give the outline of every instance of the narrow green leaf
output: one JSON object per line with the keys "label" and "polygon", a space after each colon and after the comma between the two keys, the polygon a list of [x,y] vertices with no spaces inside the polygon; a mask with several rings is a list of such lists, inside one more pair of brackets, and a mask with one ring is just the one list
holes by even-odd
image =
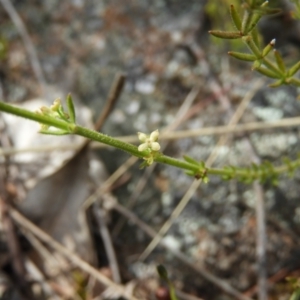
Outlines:
{"label": "narrow green leaf", "polygon": [[76,118],[75,109],[71,94],[68,94],[67,98],[67,102],[68,114],[69,114],[70,120],[72,123],[76,123]]}
{"label": "narrow green leaf", "polygon": [[199,165],[201,169],[205,169],[206,168],[205,163],[204,161],[201,161],[197,164]]}
{"label": "narrow green leaf", "polygon": [[269,84],[269,87],[275,88],[280,86],[284,84],[284,80],[280,79],[281,80],[278,80],[271,84]]}
{"label": "narrow green leaf", "polygon": [[197,166],[199,165],[199,162],[192,158],[186,155],[183,156],[183,157],[186,162],[187,160],[187,162]]}
{"label": "narrow green leaf", "polygon": [[254,29],[261,18],[261,15],[257,13],[255,14],[253,14],[250,21],[247,30],[246,28],[248,34],[250,32]]}
{"label": "narrow green leaf", "polygon": [[69,120],[69,115],[66,113],[65,112],[63,106],[60,105],[57,110],[57,112],[62,120],[66,121],[67,123]]}
{"label": "narrow green leaf", "polygon": [[269,44],[268,42],[268,45],[263,49],[262,54],[263,57],[267,56],[272,49],[273,49],[275,45],[275,41],[277,40],[273,39]]}
{"label": "narrow green leaf", "polygon": [[208,183],[209,181],[209,177],[208,176],[204,176],[202,179],[202,180],[204,183]]}
{"label": "narrow green leaf", "polygon": [[238,13],[233,4],[232,6],[231,4],[230,8],[230,12],[232,20],[236,28],[240,31],[241,31],[242,27],[242,22]]}
{"label": "narrow green leaf", "polygon": [[189,171],[185,171],[185,173],[186,175],[194,177],[195,176],[195,172],[188,170]]}
{"label": "narrow green leaf", "polygon": [[252,13],[246,10],[245,9],[242,21],[242,26],[241,30],[243,35],[246,35],[248,32],[247,28],[249,27],[251,21]]}
{"label": "narrow green leaf", "polygon": [[274,54],[274,55],[277,65],[282,72],[285,73],[286,71],[286,69],[281,55],[275,48],[273,52]]}
{"label": "narrow green leaf", "polygon": [[256,56],[255,56],[251,54],[237,52],[229,51],[228,54],[233,57],[240,60],[247,61],[255,61],[257,59]]}
{"label": "narrow green leaf", "polygon": [[142,162],[139,166],[139,169],[143,169],[147,167],[148,167],[148,165],[147,161]]}
{"label": "narrow green leaf", "polygon": [[229,32],[214,30],[209,31],[210,34],[216,37],[226,39],[237,39],[242,37],[240,36],[242,36],[240,32],[233,32],[227,31]]}
{"label": "narrow green leaf", "polygon": [[288,78],[286,81],[286,82],[294,85],[295,86],[300,87],[300,80],[297,78],[291,77],[293,78]]}
{"label": "narrow green leaf", "polygon": [[169,279],[167,271],[163,265],[158,265],[157,267],[157,271],[161,279],[165,280],[167,283],[169,287],[170,296],[171,300],[178,300],[177,295],[176,297],[175,289],[170,279]]}
{"label": "narrow green leaf", "polygon": [[299,288],[295,290],[289,299],[290,300],[300,300],[300,288]]}
{"label": "narrow green leaf", "polygon": [[161,279],[168,281],[169,280],[168,278],[168,274],[166,269],[163,265],[159,265],[155,268],[157,268],[157,271]]}
{"label": "narrow green leaf", "polygon": [[293,76],[300,68],[300,61],[297,62],[297,63],[288,70],[288,76]]}
{"label": "narrow green leaf", "polygon": [[280,77],[278,78],[284,79],[286,76],[287,75],[283,73],[274,62],[265,57],[262,60],[263,65],[268,69],[271,71],[272,71],[278,75]]}
{"label": "narrow green leaf", "polygon": [[279,75],[268,69],[264,67],[259,67],[255,68],[255,70],[264,75],[271,78],[279,79],[280,77]]}
{"label": "narrow green leaf", "polygon": [[251,32],[251,35],[253,39],[253,41],[258,48],[262,48],[260,46],[260,43],[261,45],[260,40],[259,34],[257,28],[256,26]]}
{"label": "narrow green leaf", "polygon": [[283,11],[279,8],[275,8],[263,7],[259,7],[261,8],[257,8],[253,10],[253,12],[261,15],[261,16],[266,15],[276,14],[281,12]]}
{"label": "narrow green leaf", "polygon": [[260,59],[259,59],[255,61],[252,67],[252,70],[254,70],[261,66],[262,63]]}
{"label": "narrow green leaf", "polygon": [[49,135],[55,135],[59,136],[69,134],[69,132],[68,131],[60,130],[54,130],[48,129],[50,130],[45,130],[41,129],[40,131],[39,129],[39,133]]}

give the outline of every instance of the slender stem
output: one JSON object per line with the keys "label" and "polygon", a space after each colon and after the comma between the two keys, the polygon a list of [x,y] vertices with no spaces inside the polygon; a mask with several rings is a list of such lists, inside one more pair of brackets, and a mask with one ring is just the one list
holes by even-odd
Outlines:
{"label": "slender stem", "polygon": [[175,167],[196,172],[200,171],[198,166],[187,162],[164,155],[160,155],[155,158],[154,157],[154,161],[169,165],[175,166]]}
{"label": "slender stem", "polygon": [[70,126],[71,124],[64,121],[36,113],[37,112],[32,112],[28,110],[13,106],[0,101],[0,111],[5,112],[28,119],[44,124],[58,128],[63,130],[70,131]]}
{"label": "slender stem", "polygon": [[[138,158],[147,158],[150,154],[146,151],[138,151],[138,148],[134,145],[127,143],[101,133],[75,124],[67,121],[58,119],[54,117],[48,116],[33,112],[1,102],[0,103],[0,111],[6,112],[18,116],[25,118],[63,130],[71,134],[76,134],[111,146],[122,150]],[[266,168],[257,166],[257,170],[246,168],[221,169],[215,168],[207,168],[200,165],[202,164],[192,163],[177,159],[164,155],[161,153],[153,154],[153,161],[174,166],[181,169],[192,172],[192,174],[205,176],[207,174],[219,176],[224,176],[229,178],[248,179],[259,179],[269,177],[271,178],[278,175],[292,171],[295,169],[300,167],[300,158],[277,167]]]}
{"label": "slender stem", "polygon": [[138,151],[137,147],[133,145],[116,139],[112,137],[96,131],[80,126],[76,125],[73,132],[72,133],[100,142],[122,150],[134,156],[141,158],[142,158],[148,155],[147,151]]}

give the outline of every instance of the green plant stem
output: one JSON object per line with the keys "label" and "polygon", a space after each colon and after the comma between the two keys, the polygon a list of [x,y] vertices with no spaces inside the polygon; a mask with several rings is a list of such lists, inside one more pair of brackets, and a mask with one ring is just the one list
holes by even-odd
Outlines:
{"label": "green plant stem", "polygon": [[186,170],[191,170],[189,171],[197,172],[201,171],[198,166],[195,165],[184,161],[183,160],[179,160],[162,154],[154,158],[154,161],[157,162],[173,166]]}
{"label": "green plant stem", "polygon": [[[280,175],[289,172],[290,169],[296,169],[300,167],[300,158],[291,162],[289,166],[285,164],[281,165],[282,166],[274,167],[272,170],[272,174],[275,175]],[[213,175],[220,176],[232,175],[232,170],[221,169],[217,168],[207,168],[206,170],[207,174]],[[246,168],[245,169],[241,168],[237,168],[234,172],[234,178],[238,178],[249,177],[249,173],[252,171]],[[258,170],[257,173],[257,179],[259,179],[262,174],[263,170]],[[254,172],[252,175],[251,172],[251,176],[255,176]]]}
{"label": "green plant stem", "polygon": [[36,113],[37,112],[32,112],[28,110],[5,103],[0,101],[0,111],[5,112],[24,118],[41,123],[47,125],[55,127],[63,130],[70,131],[70,126],[71,124],[64,121]]}
{"label": "green plant stem", "polygon": [[[0,111],[5,112],[50,126],[58,128],[72,134],[76,134],[111,146],[122,150],[134,156],[142,159],[150,155],[147,151],[138,151],[138,148],[134,145],[127,143],[101,133],[75,124],[67,121],[29,111],[28,110],[10,105],[0,101]],[[241,178],[258,179],[266,177],[270,177],[284,173],[290,172],[292,173],[295,169],[300,167],[300,158],[277,167],[265,168],[258,168],[257,170],[246,168],[221,169],[204,167],[196,163],[192,163],[167,156],[157,152],[153,157],[155,162],[166,164],[188,171],[192,171],[192,174],[203,176],[208,175],[214,175],[232,178],[243,179]]]}
{"label": "green plant stem", "polygon": [[[21,117],[44,124],[58,128],[66,131],[72,134],[76,134],[111,146],[122,150],[130,154],[139,158],[147,157],[148,153],[147,151],[138,151],[138,148],[134,145],[124,142],[109,136],[101,133],[81,126],[43,115],[21,108],[10,105],[0,101],[0,111],[6,112]],[[195,165],[176,159],[166,156],[162,154],[158,154],[154,159],[155,161],[174,166],[186,170],[197,171],[197,167]]]}
{"label": "green plant stem", "polygon": [[73,132],[71,133],[75,134],[88,138],[94,141],[97,141],[122,150],[130,154],[139,158],[141,158],[145,157],[148,153],[145,151],[138,151],[137,147],[136,146],[116,139],[112,137],[96,131],[77,125],[76,125]]}

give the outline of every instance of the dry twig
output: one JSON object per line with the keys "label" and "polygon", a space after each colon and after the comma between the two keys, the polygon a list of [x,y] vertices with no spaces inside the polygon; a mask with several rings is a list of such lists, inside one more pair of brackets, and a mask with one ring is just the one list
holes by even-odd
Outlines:
{"label": "dry twig", "polygon": [[[108,287],[112,287],[122,295],[126,296],[125,295],[124,287],[120,285],[116,284],[93,267],[84,261],[71,251],[56,241],[50,236],[40,229],[35,225],[27,219],[15,209],[11,209],[10,214],[14,221],[20,225],[24,229],[28,230],[36,236],[42,241],[47,244],[55,250],[59,252],[75,265],[87,273],[92,276],[105,286]],[[136,298],[132,297],[132,300],[137,300]]]}
{"label": "dry twig", "polygon": [[22,39],[26,49],[31,65],[36,78],[41,88],[43,94],[46,95],[46,80],[40,63],[38,57],[35,47],[32,42],[28,32],[23,22],[18,13],[15,9],[10,0],[0,0],[3,7],[7,13],[10,17],[17,29]]}

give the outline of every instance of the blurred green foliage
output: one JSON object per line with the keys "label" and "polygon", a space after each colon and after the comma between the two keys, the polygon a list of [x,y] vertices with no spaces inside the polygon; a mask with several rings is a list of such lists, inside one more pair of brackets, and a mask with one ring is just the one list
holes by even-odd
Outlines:
{"label": "blurred green foliage", "polygon": [[8,42],[6,38],[2,36],[0,36],[0,61],[5,60],[7,58],[8,50]]}
{"label": "blurred green foliage", "polygon": [[[229,12],[230,5],[234,5],[239,13],[241,14],[242,12],[241,6],[243,1],[239,0],[208,0],[205,8],[205,12],[209,18],[211,22],[212,28],[221,28],[225,31],[232,31],[234,28],[232,21],[230,17],[230,10]],[[216,46],[227,49],[232,49],[235,51],[242,51],[246,49],[245,45],[236,40],[229,40],[219,39],[211,36],[211,40]]]}

